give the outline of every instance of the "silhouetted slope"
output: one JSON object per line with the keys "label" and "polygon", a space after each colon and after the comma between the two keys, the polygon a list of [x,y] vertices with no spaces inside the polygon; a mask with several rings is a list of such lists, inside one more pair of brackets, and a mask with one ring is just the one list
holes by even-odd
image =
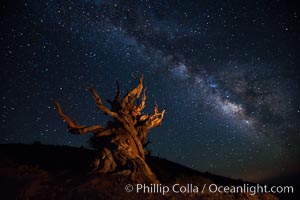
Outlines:
{"label": "silhouetted slope", "polygon": [[[278,199],[271,195],[258,195],[252,196],[248,194],[222,194],[205,192],[197,194],[190,193],[180,194],[169,193],[164,196],[157,194],[129,193],[125,192],[124,187],[128,184],[134,184],[125,176],[118,174],[100,174],[96,175],[90,173],[89,165],[97,155],[96,151],[87,149],[62,146],[55,146],[35,144],[34,145],[14,144],[2,144],[0,147],[0,154],[1,158],[0,167],[0,184],[2,199],[144,199],[206,199],[270,199]],[[171,185],[177,183],[181,185],[191,184],[199,186],[214,183],[218,185],[240,185],[244,183],[240,180],[235,180],[207,173],[202,173],[170,161],[156,157],[148,157],[147,162],[163,185]]]}
{"label": "silhouetted slope", "polygon": [[239,185],[244,183],[244,181],[240,180],[233,179],[217,175],[214,175],[208,172],[204,173],[197,171],[179,164],[165,159],[164,158],[154,157],[148,157],[147,161],[151,167],[151,168],[156,174],[161,181],[174,181],[179,177],[196,177],[194,176],[200,177],[207,180],[211,180],[212,182],[217,184],[220,185]]}

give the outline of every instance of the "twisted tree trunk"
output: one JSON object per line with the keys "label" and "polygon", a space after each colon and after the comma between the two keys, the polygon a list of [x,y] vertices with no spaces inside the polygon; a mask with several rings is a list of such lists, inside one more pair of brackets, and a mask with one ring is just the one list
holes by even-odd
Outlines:
{"label": "twisted tree trunk", "polygon": [[[95,134],[90,140],[93,147],[99,150],[99,156],[93,164],[95,172],[106,173],[121,173],[128,176],[133,180],[140,183],[150,182],[154,183],[158,181],[155,175],[151,170],[145,161],[145,156],[146,152],[144,148],[149,130],[152,128],[160,125],[166,111],[158,112],[158,105],[155,106],[153,114],[142,114],[142,110],[145,108],[146,102],[146,89],[143,90],[143,75],[137,79],[140,81],[136,88],[130,91],[121,99],[121,92],[118,82],[117,84],[118,88],[116,96],[113,100],[108,100],[111,106],[111,110],[103,104],[101,96],[91,87],[88,88],[92,94],[97,104],[99,110],[105,114],[113,117],[115,121],[109,121],[106,127],[99,125],[87,126],[78,124],[62,111],[61,107],[58,101],[56,101],[56,108],[58,113],[67,124],[69,132],[73,134],[85,134],[91,132]],[[140,97],[143,91],[140,104],[136,103]]]}

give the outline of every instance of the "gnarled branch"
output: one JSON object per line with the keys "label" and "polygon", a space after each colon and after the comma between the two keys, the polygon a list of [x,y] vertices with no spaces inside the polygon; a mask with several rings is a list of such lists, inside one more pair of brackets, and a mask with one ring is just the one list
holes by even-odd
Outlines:
{"label": "gnarled branch", "polygon": [[98,125],[87,126],[85,125],[80,125],[78,124],[62,111],[61,107],[57,99],[55,103],[56,104],[56,108],[57,112],[62,119],[66,122],[70,133],[75,134],[85,134],[91,132],[95,133],[103,131],[104,129],[102,126]]}
{"label": "gnarled branch", "polygon": [[99,94],[98,94],[94,88],[90,87],[88,87],[88,89],[92,94],[97,104],[99,111],[100,109],[103,113],[113,117],[118,121],[122,123],[125,122],[119,117],[118,113],[112,111],[103,104],[102,99]]}
{"label": "gnarled branch", "polygon": [[121,96],[121,91],[120,86],[118,81],[116,81],[117,87],[117,91],[116,95],[113,100],[108,99],[107,101],[111,106],[111,111],[115,111],[120,110],[121,106],[120,105],[121,98],[120,100]]}
{"label": "gnarled branch", "polygon": [[165,110],[164,110],[160,113],[158,113],[150,115],[150,118],[148,122],[148,127],[147,127],[148,129],[161,125],[161,123],[163,119],[165,112]]}
{"label": "gnarled branch", "polygon": [[161,113],[158,111],[158,107],[157,103],[155,103],[154,112],[154,113],[149,116],[149,118],[146,123],[147,124],[147,128],[150,129],[152,128],[160,125],[163,119],[164,115],[166,111],[164,109]]}
{"label": "gnarled branch", "polygon": [[119,100],[121,96],[121,91],[120,86],[118,81],[116,81],[117,87],[117,93],[114,99],[114,101]]}
{"label": "gnarled branch", "polygon": [[142,73],[141,77],[138,78],[139,82],[138,86],[132,90],[128,92],[126,96],[122,99],[121,103],[121,107],[124,109],[125,107],[125,113],[132,109],[134,102],[138,99],[139,99],[141,93],[143,88],[143,80],[144,76]]}
{"label": "gnarled branch", "polygon": [[141,103],[140,104],[135,106],[134,108],[136,111],[137,112],[140,114],[143,109],[144,109],[146,105],[146,101],[147,97],[146,94],[147,88],[144,88],[143,93],[142,100],[141,98]]}

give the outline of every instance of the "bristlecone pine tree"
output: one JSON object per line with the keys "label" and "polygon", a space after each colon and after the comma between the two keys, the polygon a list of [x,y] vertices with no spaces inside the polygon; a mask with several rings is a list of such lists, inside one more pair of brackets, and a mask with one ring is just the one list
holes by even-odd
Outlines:
{"label": "bristlecone pine tree", "polygon": [[[117,83],[118,88],[117,93],[113,100],[107,100],[111,107],[110,109],[104,105],[102,99],[95,89],[89,87],[88,89],[92,94],[97,104],[99,110],[105,114],[111,116],[114,120],[108,122],[106,127],[99,125],[85,126],[87,125],[79,125],[63,112],[58,101],[56,101],[56,108],[59,115],[66,122],[69,133],[81,135],[88,133],[93,133],[94,135],[91,139],[92,146],[99,150],[99,157],[94,160],[93,167],[93,171],[100,173],[119,173],[130,177],[133,181],[143,183],[158,183],[158,180],[145,161],[145,154],[148,152],[144,149],[146,145],[147,137],[149,130],[161,124],[165,111],[159,112],[157,104],[154,108],[154,114],[142,114],[142,110],[145,108],[146,102],[146,89],[143,90],[143,74],[138,79],[139,83],[136,88],[130,91],[122,98],[119,84]],[[143,92],[140,102],[138,102],[141,95]]]}

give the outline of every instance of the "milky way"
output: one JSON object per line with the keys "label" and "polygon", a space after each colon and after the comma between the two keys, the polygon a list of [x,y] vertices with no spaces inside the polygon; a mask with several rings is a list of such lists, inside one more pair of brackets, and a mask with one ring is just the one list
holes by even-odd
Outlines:
{"label": "milky way", "polygon": [[94,1],[82,0],[60,1],[51,0],[41,3],[34,1],[6,1],[1,8],[1,72],[1,114],[2,143],[20,142],[27,143],[38,141],[49,144],[80,146],[88,146],[87,140],[89,136],[77,137],[67,133],[65,125],[61,122],[54,109],[54,99],[59,98],[66,112],[82,124],[105,124],[107,118],[98,112],[92,99],[86,90],[86,86],[95,86],[105,99],[114,96],[115,90],[114,82],[118,79],[124,92],[137,84],[130,75],[145,72],[145,83],[148,89],[148,101],[146,112],[151,112],[155,101],[162,108],[168,110],[162,126],[152,131],[150,135],[152,154],[178,162],[201,171],[207,171],[230,177],[261,181],[273,177],[299,173],[300,112],[299,93],[299,49],[299,13],[293,9],[294,5],[281,1],[240,2],[236,1],[229,2],[167,1],[163,2],[149,1]]}

